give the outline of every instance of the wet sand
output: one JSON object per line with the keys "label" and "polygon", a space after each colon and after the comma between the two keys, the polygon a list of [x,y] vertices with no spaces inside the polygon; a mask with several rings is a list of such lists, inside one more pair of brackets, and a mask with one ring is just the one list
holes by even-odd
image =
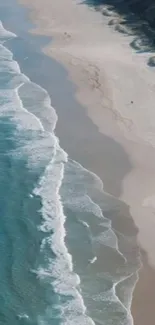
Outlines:
{"label": "wet sand", "polygon": [[137,284],[134,293],[132,308],[132,312],[134,319],[134,325],[144,325],[148,324],[150,325],[154,325],[154,317],[155,313],[154,309],[155,295],[154,284],[155,278],[155,274],[154,269],[152,269],[148,263],[148,259],[146,254],[143,250],[142,253],[142,261],[144,266],[139,273],[140,279]]}
{"label": "wet sand", "polygon": [[[154,220],[155,162],[154,103],[155,98],[154,91],[155,87],[153,71],[146,66],[146,55],[137,56],[128,45],[128,39],[110,30],[106,23],[103,27],[103,18],[100,14],[88,9],[85,5],[76,4],[73,0],[65,0],[64,9],[62,16],[62,4],[60,0],[50,3],[46,0],[43,2],[36,0],[32,3],[28,0],[22,0],[24,4],[33,9],[32,16],[38,27],[32,32],[44,35],[53,36],[54,40],[49,46],[44,49],[45,53],[62,63],[69,70],[69,76],[76,86],[74,90],[79,103],[84,106],[89,117],[94,125],[94,131],[86,132],[85,125],[82,115],[76,114],[76,107],[70,106],[60,113],[56,132],[60,138],[62,147],[68,151],[74,159],[81,157],[81,164],[84,155],[84,164],[102,178],[105,190],[116,197],[125,201],[130,207],[130,211],[139,230],[139,243],[148,255],[149,263],[155,266],[154,250],[155,246],[154,233]],[[153,325],[151,322],[154,318],[154,311],[150,306],[149,297],[152,286],[152,281],[148,283],[151,274],[154,279],[154,272],[144,258],[144,267],[140,274],[140,280],[135,291],[132,310],[136,325],[142,325],[144,321],[143,313],[144,307],[142,297],[142,292],[148,293],[145,302],[148,306],[144,308],[147,316],[147,324]],[[145,285],[150,288],[146,292]],[[70,123],[65,122],[70,117]],[[98,130],[99,137],[95,136]],[[116,52],[112,55],[114,47]],[[62,91],[62,96],[67,93]],[[67,135],[63,138],[64,132]],[[77,127],[74,126],[77,121]]]}

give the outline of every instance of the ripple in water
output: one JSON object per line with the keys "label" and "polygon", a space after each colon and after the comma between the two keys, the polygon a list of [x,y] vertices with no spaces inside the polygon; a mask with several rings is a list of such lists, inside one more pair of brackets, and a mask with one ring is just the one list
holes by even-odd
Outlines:
{"label": "ripple in water", "polygon": [[114,324],[123,325],[132,324],[130,309],[133,288],[137,280],[138,258],[133,266],[129,257],[130,249],[123,253],[119,246],[121,241],[113,228],[112,219],[104,216],[104,209],[99,203],[97,198],[102,197],[102,204],[107,203],[107,196],[103,191],[102,181],[94,174],[90,172],[74,161],[70,160],[59,144],[59,140],[53,133],[58,119],[47,92],[39,86],[31,82],[28,77],[21,73],[18,63],[13,59],[13,55],[5,46],[5,41],[16,36],[3,28],[0,23],[0,110],[1,154],[0,175],[1,187],[0,191],[1,203],[1,247],[0,251],[1,263],[0,271],[1,293],[0,322],[7,324],[26,324],[61,324],[65,325],[102,323],[107,325]]}

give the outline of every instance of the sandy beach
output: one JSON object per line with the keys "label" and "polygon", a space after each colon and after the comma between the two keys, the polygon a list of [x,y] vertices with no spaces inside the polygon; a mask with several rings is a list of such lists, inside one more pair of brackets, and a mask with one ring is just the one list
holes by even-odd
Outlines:
{"label": "sandy beach", "polygon": [[93,153],[88,162],[88,167],[102,178],[105,191],[122,200],[130,207],[130,212],[139,231],[138,236],[139,245],[144,250],[143,267],[140,273],[140,278],[135,291],[132,309],[135,325],[153,325],[154,309],[149,299],[154,300],[154,294],[152,286],[152,282],[155,277],[154,269],[155,265],[155,257],[154,253],[155,243],[154,235],[155,189],[155,116],[154,110],[155,94],[154,68],[148,67],[147,62],[151,54],[145,53],[138,54],[128,45],[134,37],[121,34],[108,25],[109,18],[89,7],[85,4],[78,1],[70,0],[61,1],[35,0],[32,5],[30,0],[19,1],[31,9],[31,17],[36,26],[33,33],[52,37],[52,42],[43,51],[66,67],[69,77],[76,86],[76,97],[78,101],[85,109],[88,116],[96,126],[99,133],[114,140],[116,144],[123,149],[123,155],[117,154],[117,146],[107,145],[107,160],[104,165],[98,162],[98,156]]}

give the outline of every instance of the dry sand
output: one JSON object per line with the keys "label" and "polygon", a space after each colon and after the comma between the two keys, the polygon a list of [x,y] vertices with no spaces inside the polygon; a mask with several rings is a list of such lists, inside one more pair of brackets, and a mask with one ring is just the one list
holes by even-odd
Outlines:
{"label": "dry sand", "polygon": [[[108,26],[109,17],[102,16],[100,12],[96,12],[85,4],[72,0],[58,0],[54,1],[46,0],[22,0],[22,3],[33,9],[31,12],[32,18],[36,23],[37,28],[32,32],[44,35],[49,35],[53,37],[52,45],[50,44],[44,51],[49,55],[65,65],[69,72],[69,76],[77,86],[77,90],[76,95],[78,100],[86,109],[88,115],[97,126],[100,132],[113,138],[124,148],[130,159],[133,168],[126,176],[123,181],[123,189],[120,198],[126,202],[130,207],[130,211],[139,230],[138,238],[140,245],[147,253],[149,263],[154,269],[155,265],[155,238],[154,234],[155,218],[155,69],[147,66],[147,61],[150,55],[142,53],[138,55],[128,44],[133,40],[133,36],[127,36],[119,33],[114,30],[113,26]],[[144,324],[143,312],[144,308],[141,298],[142,293],[145,294],[146,288],[146,279],[148,279],[150,272],[154,273],[145,261],[147,266],[142,272],[142,281],[145,285],[141,286],[140,281],[137,287],[134,300],[139,309],[133,308],[133,313],[137,319],[135,325]],[[147,325],[152,325],[150,316],[150,324],[148,319]],[[139,320],[135,310],[139,310],[138,314]],[[150,312],[153,313],[153,307]],[[149,312],[149,308],[145,310]],[[140,317],[142,321],[140,324]]]}

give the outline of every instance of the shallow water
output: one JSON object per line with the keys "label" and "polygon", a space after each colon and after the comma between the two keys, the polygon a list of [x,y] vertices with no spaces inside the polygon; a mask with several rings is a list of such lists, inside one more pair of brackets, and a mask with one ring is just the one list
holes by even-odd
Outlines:
{"label": "shallow water", "polygon": [[6,31],[1,24],[0,30],[0,134],[1,147],[0,174],[1,185],[0,190],[1,208],[0,284],[2,289],[0,295],[0,324],[7,324],[90,324],[123,325],[132,324],[130,309],[133,289],[137,280],[137,271],[140,266],[139,253],[136,242],[136,232],[131,236],[131,232],[126,228],[121,229],[120,202],[104,193],[102,181],[94,174],[85,169],[77,162],[71,159],[59,144],[59,140],[54,133],[56,123],[58,118],[47,91],[35,83],[22,73],[18,63],[14,60],[13,53],[6,48],[6,42],[16,42],[16,34]]}

